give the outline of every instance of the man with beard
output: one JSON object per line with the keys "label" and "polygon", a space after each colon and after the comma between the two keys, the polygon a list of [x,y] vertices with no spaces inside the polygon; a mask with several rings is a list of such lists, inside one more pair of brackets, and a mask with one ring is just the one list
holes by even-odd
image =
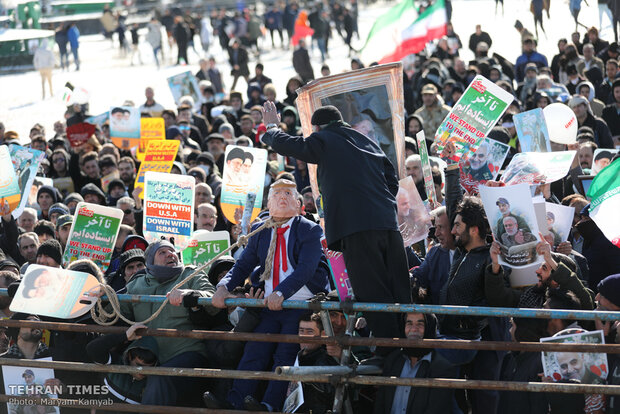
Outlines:
{"label": "man with beard", "polygon": [[501,246],[497,241],[493,242],[490,250],[491,264],[486,267],[484,280],[485,294],[489,306],[516,307],[542,308],[545,301],[545,294],[548,289],[559,289],[573,292],[577,297],[585,310],[591,310],[594,306],[591,292],[583,284],[576,273],[577,268],[574,261],[565,255],[551,251],[551,245],[544,239],[537,244],[536,249],[538,255],[543,256],[543,260],[536,272],[538,283],[524,290],[520,289],[513,289],[505,285],[505,270],[498,262]]}
{"label": "man with beard", "polygon": [[[50,357],[51,355],[47,346],[41,341],[42,335],[42,330],[38,328],[8,328],[8,337],[13,340],[14,344],[8,349],[8,351],[0,356],[4,358],[27,359],[36,359]],[[16,313],[11,316],[10,320],[22,320],[41,321],[36,315],[30,315],[23,313]]]}
{"label": "man with beard", "polygon": [[118,165],[118,169],[120,178],[124,183],[128,193],[132,194],[136,176],[136,169],[134,160],[131,157],[125,156],[119,160]]}
{"label": "man with beard", "polygon": [[492,172],[490,170],[487,163],[489,155],[489,146],[487,142],[482,142],[474,154],[472,154],[463,168],[464,176],[478,182],[483,181],[487,181],[493,178]]}
{"label": "man with beard", "polygon": [[303,198],[303,206],[305,210],[305,213],[308,214],[308,213],[313,214],[317,213],[317,210],[315,201],[313,195],[312,190],[310,186],[309,186],[302,189],[301,194]]}
{"label": "man with beard", "polygon": [[[454,395],[454,390],[446,388],[415,388],[404,386],[396,387],[380,387],[375,401],[374,412],[377,414],[381,413],[412,412],[429,414],[434,413],[445,413],[451,411]],[[426,348],[402,348],[391,353],[386,359],[383,371],[383,376],[406,378],[457,378],[458,370],[432,349]],[[405,335],[407,339],[421,340],[426,339],[436,339],[437,320],[434,314],[408,313],[405,317]]]}
{"label": "man with beard", "polygon": [[531,233],[520,228],[519,229],[518,223],[516,218],[511,216],[503,217],[503,225],[506,232],[501,236],[502,244],[507,247],[517,246],[531,242],[536,240],[536,237]]}
{"label": "man with beard", "polygon": [[510,204],[506,198],[501,197],[496,201],[496,205],[497,205],[502,215],[498,220],[496,224],[495,233],[495,237],[500,240],[502,240],[502,237],[506,230],[504,226],[504,219],[507,217],[513,217],[517,222],[517,228],[527,232],[531,232],[530,228],[522,217],[511,212]]}

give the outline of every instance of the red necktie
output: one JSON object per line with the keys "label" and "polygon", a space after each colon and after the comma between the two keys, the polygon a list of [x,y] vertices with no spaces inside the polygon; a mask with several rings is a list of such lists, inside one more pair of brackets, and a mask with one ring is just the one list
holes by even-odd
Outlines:
{"label": "red necktie", "polygon": [[274,290],[279,283],[280,261],[280,255],[282,258],[282,270],[286,272],[288,268],[287,263],[287,257],[286,240],[283,234],[288,230],[289,226],[285,226],[287,227],[278,228],[277,231],[276,247],[274,256],[273,269],[273,276],[272,287]]}

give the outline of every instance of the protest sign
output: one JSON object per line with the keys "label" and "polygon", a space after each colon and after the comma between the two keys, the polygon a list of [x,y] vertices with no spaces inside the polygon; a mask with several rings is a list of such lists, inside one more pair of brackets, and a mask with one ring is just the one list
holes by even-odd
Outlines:
{"label": "protest sign", "polygon": [[416,135],[417,142],[419,150],[419,154],[421,159],[422,170],[424,177],[425,190],[426,192],[428,201],[431,208],[434,206],[437,199],[435,192],[434,182],[432,176],[432,170],[427,149],[424,131],[420,130]]}
{"label": "protest sign", "polygon": [[495,179],[510,149],[510,146],[492,139],[485,138],[480,145],[474,154],[473,154],[465,161],[459,162],[460,174],[460,183],[469,193],[474,194],[478,192],[479,185]]}
{"label": "protest sign", "polygon": [[69,194],[75,191],[75,187],[72,177],[57,177],[52,179],[53,181],[53,186],[60,191],[60,193],[63,199]]}
{"label": "protest sign", "polygon": [[574,112],[569,106],[559,102],[556,102],[544,107],[543,112],[550,140],[556,143],[568,145],[575,143],[578,130],[578,122]]}
{"label": "protest sign", "polygon": [[35,207],[37,210],[39,207],[37,203],[37,194],[40,187],[44,185],[53,186],[53,179],[46,177],[35,176],[31,187],[28,194],[28,200],[26,206],[29,207]]}
{"label": "protest sign", "polygon": [[102,125],[107,121],[109,120],[109,112],[107,111],[103,113],[96,116],[91,116],[85,119],[85,122],[90,124],[97,125],[101,126]]}
{"label": "protest sign", "polygon": [[[57,387],[44,385],[46,381],[55,378],[54,370],[47,368],[38,368],[19,366],[12,366],[2,365],[2,376],[4,384],[5,395],[9,396],[9,401],[11,401],[11,396],[27,396],[29,399],[19,402],[7,402],[7,412],[12,414],[23,413],[60,413],[59,407],[47,404],[45,405],[35,405],[30,399],[38,398],[57,398],[60,391]],[[51,357],[36,358],[37,361],[52,361]]]}
{"label": "protest sign", "polygon": [[538,282],[538,277],[536,271],[540,266],[540,262],[531,264],[519,267],[512,267],[509,276],[508,275],[511,288],[521,288],[537,284]]}
{"label": "protest sign", "polygon": [[348,275],[348,274],[342,253],[334,251],[328,249],[327,242],[325,236],[321,236],[321,244],[329,266],[332,279],[337,291],[340,300],[344,301],[349,298],[353,298],[354,294]]}
{"label": "protest sign", "polygon": [[191,96],[197,105],[201,100],[200,89],[196,77],[189,71],[166,78],[176,104],[179,105],[181,97],[186,96]]}
{"label": "protest sign", "polygon": [[488,221],[495,240],[500,244],[501,248],[499,263],[511,267],[517,267],[539,262],[541,261],[536,252],[536,246],[539,241],[539,231],[529,186],[522,184],[509,187],[490,187],[483,185],[479,187],[480,196],[483,202]]}
{"label": "protest sign", "polygon": [[611,241],[615,246],[620,247],[620,220],[618,220],[618,211],[620,211],[620,160],[617,159],[595,176],[586,194],[591,201],[589,212],[591,218],[596,223],[607,239]]}
{"label": "protest sign", "polygon": [[227,249],[230,245],[230,234],[226,231],[220,231],[210,232],[206,230],[197,230],[192,234],[187,246],[182,252],[182,260],[185,265],[189,265],[200,266],[212,259],[221,252]]}
{"label": "protest sign", "polygon": [[120,178],[120,174],[118,170],[114,170],[113,172],[102,177],[101,180],[102,189],[104,193],[108,193],[108,191],[109,185],[112,180],[118,179]]}
{"label": "protest sign", "polygon": [[[572,381],[584,384],[604,384],[608,375],[609,367],[606,353],[555,352],[545,351],[541,353],[543,369],[545,377],[549,377],[555,382],[563,381],[566,382]],[[604,335],[602,330],[588,331],[573,328],[561,331],[552,337],[542,338],[539,341],[543,343],[604,344]]]}
{"label": "protest sign", "polygon": [[226,218],[233,223],[237,224],[235,217],[235,210],[244,207],[248,193],[255,193],[256,197],[250,222],[258,216],[261,209],[262,205],[267,157],[267,151],[263,149],[227,145],[225,155],[225,163],[223,173],[221,196],[221,208]]}
{"label": "protest sign", "polygon": [[110,262],[118,233],[124,214],[120,209],[81,202],[76,205],[76,211],[63,257],[63,265],[66,266],[77,259],[90,259],[105,272]]}
{"label": "protest sign", "polygon": [[611,162],[611,161],[618,151],[617,149],[599,149],[594,150],[593,161],[591,171],[591,175],[595,175],[600,172],[603,168],[607,167]]}
{"label": "protest sign", "polygon": [[133,107],[112,107],[110,110],[110,136],[112,141],[119,149],[128,150],[135,147],[138,147],[140,138],[140,112],[139,108]]}
{"label": "protest sign", "polygon": [[18,177],[13,165],[8,147],[3,145],[4,146],[0,146],[0,171],[4,171],[0,176],[0,202],[3,209],[6,201],[7,203],[8,201],[9,211],[12,211],[18,208],[22,195],[22,191],[20,188]]}
{"label": "protest sign", "polygon": [[[284,402],[282,411],[285,413],[293,413],[297,411],[304,403],[303,385],[301,381],[291,381],[288,386],[285,400]],[[299,359],[297,356],[293,366],[295,367],[299,367]]]}
{"label": "protest sign", "polygon": [[404,245],[408,246],[426,238],[428,231],[432,225],[430,216],[420,196],[412,177],[408,176],[399,181],[399,189],[396,196],[399,230],[403,238]]}
{"label": "protest sign", "polygon": [[165,140],[165,126],[163,118],[147,118],[140,118],[141,125],[140,128],[140,139],[138,148],[136,154],[137,159],[140,161],[144,161],[148,144],[152,140]]}
{"label": "protest sign", "polygon": [[569,170],[576,153],[576,151],[566,151],[562,152],[532,153],[517,153],[506,168],[500,180],[509,186],[522,183],[526,183],[532,185],[537,185],[543,183],[551,183],[565,177]]}
{"label": "protest sign", "polygon": [[513,115],[513,119],[521,148],[521,152],[551,152],[549,136],[542,108],[536,108],[536,109]]}
{"label": "protest sign", "polygon": [[161,240],[162,236],[172,242],[176,248],[181,250],[188,246],[193,227],[194,219],[194,195],[195,179],[191,176],[148,171],[145,176],[144,191],[144,216],[143,233],[146,240],[150,243]]}
{"label": "protest sign", "polygon": [[139,196],[143,198],[144,179],[146,172],[150,171],[164,173],[169,173],[171,170],[179,148],[180,142],[176,140],[156,140],[149,142],[147,148],[144,160],[141,164],[133,187],[142,189]]}
{"label": "protest sign", "polygon": [[13,312],[21,312],[64,319],[70,319],[78,317],[89,311],[96,303],[100,282],[93,276],[87,273],[31,264],[22,279],[9,308]]}
{"label": "protest sign", "polygon": [[504,113],[508,106],[514,100],[514,96],[481,75],[477,75],[440,125],[435,134],[435,141],[438,147],[438,153],[442,152],[448,142],[452,142],[454,146],[454,153],[446,154],[451,160],[457,162],[462,159],[466,160],[470,155],[476,151],[482,140],[491,130]]}
{"label": "protest sign", "polygon": [[552,246],[557,247],[562,242],[567,241],[572,226],[575,210],[575,208],[553,203],[545,202],[546,216],[546,228],[551,235],[551,237],[544,236]]}
{"label": "protest sign", "polygon": [[78,147],[82,145],[89,140],[89,139],[95,132],[96,126],[93,124],[85,122],[82,122],[68,126],[67,125],[66,132],[67,138],[72,148]]}
{"label": "protest sign", "polygon": [[18,218],[21,214],[27,205],[29,192],[33,186],[33,183],[41,162],[45,157],[45,152],[12,144],[9,147],[10,155],[19,186],[21,195],[21,199],[19,205],[12,213],[14,218]]}

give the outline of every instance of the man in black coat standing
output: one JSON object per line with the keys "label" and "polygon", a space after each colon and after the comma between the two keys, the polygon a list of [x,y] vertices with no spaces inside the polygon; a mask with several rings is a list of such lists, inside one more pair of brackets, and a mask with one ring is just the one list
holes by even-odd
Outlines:
{"label": "man in black coat standing", "polygon": [[175,25],[173,31],[173,35],[178,48],[178,52],[177,65],[185,63],[186,64],[188,63],[187,52],[189,41],[189,29],[183,20],[182,16],[175,16]]}
{"label": "man in black coat standing", "polygon": [[[324,206],[327,242],[330,249],[342,252],[356,299],[361,302],[400,303],[410,303],[411,299],[407,261],[402,238],[398,230],[396,203],[395,197],[398,190],[398,180],[393,166],[378,145],[343,122],[342,115],[336,107],[330,105],[317,109],[312,116],[313,134],[306,138],[290,136],[277,128],[280,120],[273,102],[269,101],[264,104],[263,118],[268,130],[261,140],[277,152],[318,166],[317,175]],[[372,313],[364,314],[369,327],[376,337],[400,337],[404,331],[402,318],[396,313]],[[386,356],[390,349],[377,349],[378,356]]]}
{"label": "man in black coat standing", "polygon": [[294,51],[292,60],[294,68],[296,72],[302,79],[304,83],[306,83],[314,79],[314,74],[310,60],[309,54],[305,44],[305,40],[300,39],[298,48]]}

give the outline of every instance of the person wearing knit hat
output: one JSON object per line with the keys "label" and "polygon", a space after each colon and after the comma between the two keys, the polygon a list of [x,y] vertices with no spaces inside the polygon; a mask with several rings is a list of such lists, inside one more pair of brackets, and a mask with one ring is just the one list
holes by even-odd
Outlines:
{"label": "person wearing knit hat", "polygon": [[[341,113],[335,108],[324,107],[314,112],[311,121],[314,133],[305,138],[294,137],[276,128],[280,121],[274,103],[269,101],[264,104],[263,119],[269,128],[263,137],[263,142],[279,154],[317,165],[317,178],[321,185],[325,223],[325,234],[329,249],[342,252],[346,263],[349,276],[357,300],[384,303],[411,303],[411,296],[407,257],[398,225],[396,205],[396,195],[398,191],[398,180],[395,168],[381,148],[369,138],[343,123]],[[403,321],[399,314],[371,313],[365,315],[369,327],[377,337],[401,337],[403,332]],[[387,348],[377,348],[379,356],[386,356],[391,350]],[[350,185],[355,185],[355,191],[350,191]]]}
{"label": "person wearing knit hat", "polygon": [[216,286],[219,282],[228,272],[233,266],[236,260],[230,255],[225,255],[220,257],[220,258],[213,262],[208,272],[208,277],[211,283]]}
{"label": "person wearing knit hat", "polygon": [[[225,299],[235,297],[232,290],[242,285],[248,276],[255,289],[263,283],[267,308],[260,315],[261,321],[254,333],[295,334],[298,330],[299,318],[305,311],[297,309],[281,309],[284,299],[307,300],[324,291],[328,283],[328,266],[320,242],[322,231],[320,226],[298,215],[299,207],[296,184],[290,180],[279,179],[270,186],[267,204],[271,218],[279,224],[278,228],[267,229],[251,237],[247,246],[228,274],[218,282],[216,294],[212,297],[212,305],[225,310]],[[286,383],[279,381],[270,381],[262,399],[257,402],[252,396],[256,388],[256,381],[243,379],[234,381],[232,389],[228,394],[228,403],[239,409],[248,409],[248,404],[254,406],[262,404],[268,406],[268,411],[279,411],[284,401],[287,387]],[[273,366],[294,364],[298,345],[280,344],[277,348],[265,343],[250,343],[247,347],[237,369],[242,370],[260,371],[270,368],[273,359]],[[208,393],[204,398],[208,408],[223,408],[227,405]],[[253,271],[258,266],[260,271]]]}
{"label": "person wearing knit hat", "polygon": [[63,215],[65,215],[70,214],[69,207],[64,204],[60,202],[54,204],[50,207],[48,212],[49,218],[50,221],[54,224],[56,224],[57,220],[57,218]]}
{"label": "person wearing knit hat", "polygon": [[88,183],[82,188],[81,193],[83,197],[85,202],[94,204],[105,205],[105,199],[106,201],[105,195],[101,189],[92,183]]}
{"label": "person wearing knit hat", "polygon": [[49,239],[42,243],[39,247],[37,251],[36,260],[36,264],[52,267],[59,268],[61,267],[62,259],[62,246],[57,240],[53,239]]}
{"label": "person wearing knit hat", "polygon": [[[132,279],[126,284],[127,294],[134,295],[166,295],[170,303],[164,307],[158,317],[147,324],[148,328],[191,330],[195,328],[190,315],[194,312],[204,310],[199,316],[206,319],[207,324],[220,323],[215,317],[219,318],[220,310],[213,307],[198,305],[198,298],[212,296],[214,289],[204,272],[200,272],[183,284],[181,288],[172,290],[177,284],[196,271],[194,266],[183,266],[173,245],[164,239],[150,244],[145,253],[146,272],[141,271],[133,275]],[[206,343],[202,340],[191,338],[172,338],[156,337],[159,353],[160,365],[166,367],[198,368],[208,366]],[[152,405],[178,404],[183,402],[184,396],[200,395],[202,391],[202,382],[196,379],[150,376],[143,393],[141,403]],[[160,304],[126,303],[120,304],[123,315],[134,320],[145,320],[150,317]]]}
{"label": "person wearing knit hat", "polygon": [[140,249],[131,249],[124,252],[120,255],[120,266],[116,274],[107,282],[117,292],[125,287],[126,285],[137,272],[146,268],[145,261],[145,252]]}
{"label": "person wearing knit hat", "polygon": [[615,274],[606,277],[598,283],[598,293],[595,298],[597,302],[597,310],[616,311],[620,311],[620,274]]}
{"label": "person wearing knit hat", "polygon": [[588,99],[579,95],[575,95],[569,100],[568,105],[573,111],[577,119],[579,128],[585,125],[592,128],[594,132],[595,142],[599,148],[614,148],[614,144],[609,127],[607,125],[601,118],[594,116]]}
{"label": "person wearing knit hat", "polygon": [[127,190],[124,182],[120,179],[114,179],[109,182],[108,188],[107,205],[110,206],[116,206],[117,201],[121,198],[128,196]]}
{"label": "person wearing knit hat", "polygon": [[205,183],[206,179],[206,174],[205,172],[202,168],[198,167],[193,167],[187,171],[187,175],[189,175],[195,178],[197,184],[201,183]]}
{"label": "person wearing knit hat", "polygon": [[59,202],[59,196],[58,192],[54,187],[46,185],[42,185],[38,190],[37,195],[37,202],[39,206],[39,219],[48,219],[49,215],[49,208],[55,203]]}
{"label": "person wearing knit hat", "polygon": [[75,213],[75,209],[78,203],[80,202],[84,202],[84,199],[81,194],[77,193],[71,193],[66,196],[64,200],[64,204],[69,208],[70,212],[70,214],[74,214]]}

